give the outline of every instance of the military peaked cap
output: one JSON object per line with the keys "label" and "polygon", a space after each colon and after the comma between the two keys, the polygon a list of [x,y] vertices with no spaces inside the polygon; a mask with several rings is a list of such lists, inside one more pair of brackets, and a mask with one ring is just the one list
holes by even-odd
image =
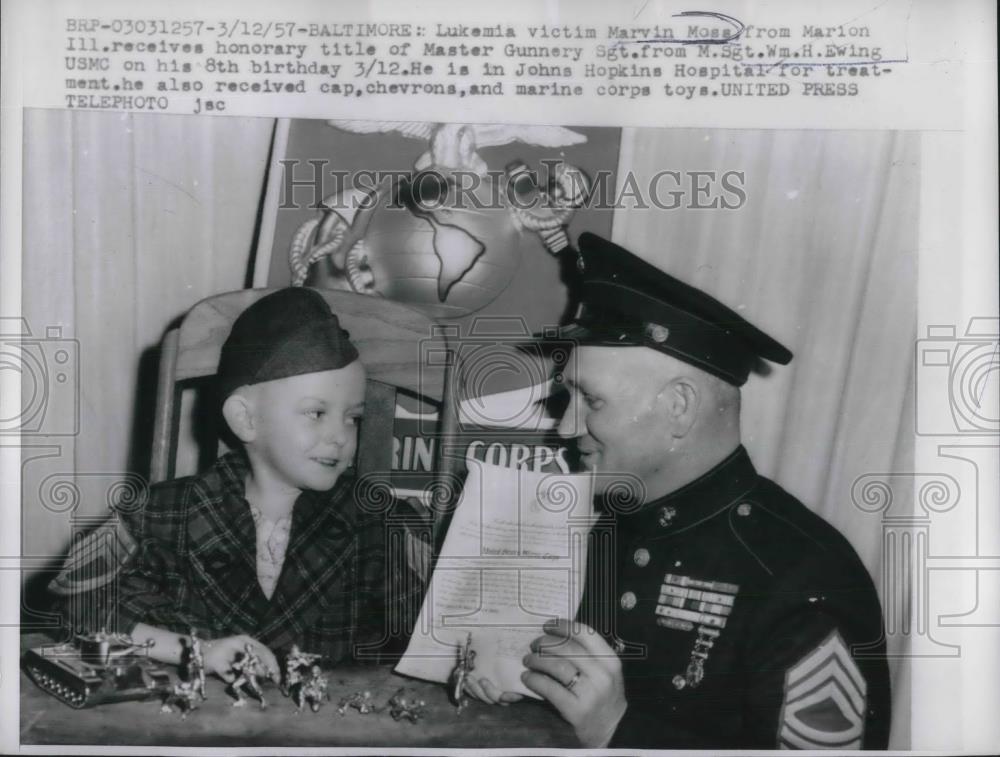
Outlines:
{"label": "military peaked cap", "polygon": [[569,338],[579,344],[606,345],[641,345],[661,351],[737,386],[744,384],[759,358],[785,365],[793,358],[789,350],[728,307],[704,292],[673,277],[621,247],[594,234],[584,232],[579,239],[580,302],[573,322],[558,331],[558,338]]}

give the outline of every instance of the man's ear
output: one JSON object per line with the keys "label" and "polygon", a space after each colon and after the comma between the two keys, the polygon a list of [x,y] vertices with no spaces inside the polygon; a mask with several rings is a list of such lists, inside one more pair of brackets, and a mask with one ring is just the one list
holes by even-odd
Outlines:
{"label": "man's ear", "polygon": [[224,402],[222,409],[223,416],[232,432],[244,443],[253,442],[257,434],[254,413],[253,400],[237,392],[230,395]]}
{"label": "man's ear", "polygon": [[702,398],[700,388],[693,380],[686,376],[679,376],[671,379],[663,388],[658,398],[663,405],[670,422],[670,435],[676,438],[681,438],[687,435],[695,423]]}

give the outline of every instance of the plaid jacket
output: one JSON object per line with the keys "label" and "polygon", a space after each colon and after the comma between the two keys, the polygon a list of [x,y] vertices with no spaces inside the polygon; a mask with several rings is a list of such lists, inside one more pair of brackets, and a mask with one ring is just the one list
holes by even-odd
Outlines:
{"label": "plaid jacket", "polygon": [[423,584],[407,565],[405,532],[417,523],[402,502],[393,502],[390,510],[358,506],[354,478],[343,476],[329,492],[303,492],[294,505],[290,538],[283,568],[270,601],[259,587],[256,573],[255,526],[243,492],[247,465],[241,453],[231,453],[219,459],[206,473],[154,485],[145,506],[121,517],[138,548],[118,573],[117,629],[129,633],[139,621],[183,634],[193,627],[209,638],[246,633],[279,652],[294,643],[333,662],[352,659],[374,661],[400,652],[420,609]]}

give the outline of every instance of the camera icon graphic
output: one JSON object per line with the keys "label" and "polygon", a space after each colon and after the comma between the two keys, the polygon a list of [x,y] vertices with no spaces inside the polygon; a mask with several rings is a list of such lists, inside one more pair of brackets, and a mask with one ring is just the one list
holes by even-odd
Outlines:
{"label": "camera icon graphic", "polygon": [[927,338],[918,340],[916,347],[916,433],[922,435],[946,436],[967,435],[991,435],[1000,433],[1000,324],[1000,317],[972,317],[963,336],[957,336],[955,326],[929,326]]}
{"label": "camera icon graphic", "polygon": [[79,399],[80,377],[79,344],[77,340],[63,337],[61,327],[47,327],[44,337],[33,336],[26,319],[21,318],[1,318],[0,323],[0,371],[10,371],[20,377],[21,393],[20,403],[0,402],[0,435],[16,435],[74,436],[79,432]]}
{"label": "camera icon graphic", "polygon": [[519,316],[480,316],[475,319],[466,333],[462,335],[458,326],[444,326],[422,345],[431,365],[440,364],[444,358],[440,350],[440,337],[447,337],[454,369],[458,372],[458,380],[454,382],[452,400],[459,409],[459,422],[462,427],[489,428],[517,433],[527,430],[538,431],[548,425],[546,403],[551,391],[550,383],[554,367],[563,366],[571,357],[574,344],[569,340],[558,340],[546,329],[544,343],[534,338],[524,319]]}

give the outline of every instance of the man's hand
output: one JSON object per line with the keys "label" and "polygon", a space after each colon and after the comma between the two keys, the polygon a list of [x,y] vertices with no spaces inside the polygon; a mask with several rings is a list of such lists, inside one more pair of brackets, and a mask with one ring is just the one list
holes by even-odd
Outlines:
{"label": "man's hand", "polygon": [[603,748],[607,746],[627,708],[621,662],[611,648],[591,627],[562,619],[546,623],[544,627],[546,634],[532,641],[532,652],[523,658],[528,670],[521,675],[527,687],[549,701],[574,728],[582,746],[586,748]]}
{"label": "man's hand", "polygon": [[237,635],[222,638],[207,642],[203,642],[203,654],[206,673],[214,673],[230,684],[236,677],[231,673],[232,664],[245,652],[245,647],[248,643],[260,660],[261,666],[266,670],[269,677],[276,683],[280,683],[280,669],[275,656],[267,646],[248,635]]}

